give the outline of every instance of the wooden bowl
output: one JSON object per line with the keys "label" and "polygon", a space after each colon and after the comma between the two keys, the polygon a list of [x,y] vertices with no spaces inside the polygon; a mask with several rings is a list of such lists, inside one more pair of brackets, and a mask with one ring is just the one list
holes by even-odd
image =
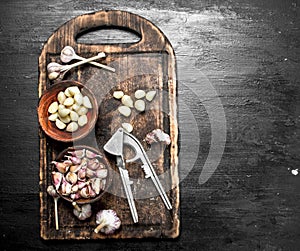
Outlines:
{"label": "wooden bowl", "polygon": [[[64,80],[53,85],[47,90],[45,92],[40,99],[38,109],[38,117],[41,127],[46,134],[50,137],[58,141],[67,142],[71,142],[77,140],[86,136],[91,132],[94,127],[98,117],[98,106],[96,98],[90,89],[85,86],[77,81],[69,80]],[[88,123],[74,132],[67,132],[65,129],[61,130],[56,127],[55,122],[50,121],[48,118],[50,114],[48,113],[48,109],[51,103],[57,100],[57,95],[60,91],[64,91],[67,87],[72,86],[78,86],[84,96],[88,96],[91,102],[93,108],[88,111],[87,115],[88,119]]]}
{"label": "wooden bowl", "polygon": [[[73,199],[69,196],[71,195],[66,196],[61,193],[61,188],[58,189],[57,192],[60,197],[70,202],[75,202],[78,204],[83,204],[92,203],[97,201],[101,199],[101,197],[105,194],[112,182],[112,178],[110,174],[110,164],[108,160],[105,156],[103,152],[98,149],[88,146],[84,145],[80,145],[78,146],[68,147],[68,148],[59,153],[56,159],[57,162],[63,162],[63,161],[68,159],[65,155],[70,155],[70,151],[86,149],[101,156],[102,157],[97,157],[97,158],[101,164],[102,163],[106,168],[108,173],[106,179],[105,177],[106,182],[104,187],[99,194],[94,197],[86,198]],[[53,163],[52,165],[52,171],[54,171],[58,172],[57,168]],[[66,177],[67,174],[70,170],[63,174]],[[55,188],[55,185],[53,181],[53,176],[52,178],[52,182]],[[86,178],[85,181],[89,181],[89,178]]]}

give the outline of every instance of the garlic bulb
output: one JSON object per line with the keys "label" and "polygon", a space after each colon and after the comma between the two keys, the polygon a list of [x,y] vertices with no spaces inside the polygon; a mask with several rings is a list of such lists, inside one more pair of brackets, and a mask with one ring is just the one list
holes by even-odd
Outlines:
{"label": "garlic bulb", "polygon": [[114,210],[108,209],[110,210],[103,210],[99,211],[96,215],[96,222],[98,225],[94,230],[95,233],[98,233],[99,231],[106,234],[112,234],[121,226],[121,222],[116,213]]}
{"label": "garlic bulb", "polygon": [[74,203],[73,201],[72,205],[74,206],[73,213],[79,220],[84,220],[90,217],[91,217],[92,213],[91,204],[85,204],[80,208],[75,201]]}

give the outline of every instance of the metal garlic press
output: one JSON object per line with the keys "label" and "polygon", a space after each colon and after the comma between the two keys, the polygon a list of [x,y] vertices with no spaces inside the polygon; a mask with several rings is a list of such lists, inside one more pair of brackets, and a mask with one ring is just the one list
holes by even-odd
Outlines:
{"label": "metal garlic press", "polygon": [[124,145],[128,145],[130,147],[135,151],[135,155],[132,159],[126,160],[126,164],[140,159],[142,163],[141,167],[145,174],[145,178],[151,178],[151,179],[159,193],[165,205],[168,210],[172,209],[172,206],[158,178],[151,163],[142,146],[138,139],[131,134],[126,132],[123,128],[119,128],[112,136],[109,140],[104,146],[104,150],[109,153],[116,156],[116,164],[119,170],[121,178],[130,209],[131,213],[134,223],[138,223],[138,216],[133,197],[131,186],[133,183],[129,178],[128,171],[126,168],[123,152]]}

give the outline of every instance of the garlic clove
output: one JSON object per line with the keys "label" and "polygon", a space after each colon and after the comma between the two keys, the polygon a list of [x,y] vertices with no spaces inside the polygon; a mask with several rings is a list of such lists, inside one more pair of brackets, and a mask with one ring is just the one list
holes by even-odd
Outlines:
{"label": "garlic clove", "polygon": [[61,173],[63,174],[67,172],[70,166],[70,164],[68,163],[63,163],[55,161],[50,162],[55,165],[56,169]]}
{"label": "garlic clove", "polygon": [[154,90],[147,92],[146,96],[146,100],[148,100],[150,102],[153,100],[156,94],[156,91]]}
{"label": "garlic clove", "polygon": [[71,110],[66,108],[62,108],[64,109],[60,109],[59,108],[58,113],[60,117],[65,117],[69,114]]}
{"label": "garlic clove", "polygon": [[84,96],[83,99],[83,106],[89,109],[93,108],[92,107],[91,101],[90,100],[88,96]]}
{"label": "garlic clove", "polygon": [[65,89],[64,93],[66,97],[71,97],[72,95],[70,92],[70,87],[69,87]]}
{"label": "garlic clove", "polygon": [[59,120],[66,124],[68,124],[71,120],[70,116],[68,115],[64,117],[58,116]]}
{"label": "garlic clove", "polygon": [[58,102],[56,101],[52,103],[51,103],[48,109],[48,112],[52,114],[57,112],[58,108]]}
{"label": "garlic clove", "polygon": [[63,104],[66,99],[66,97],[63,91],[60,91],[57,96],[57,101],[58,99],[59,104]]}
{"label": "garlic clove", "polygon": [[137,90],[135,93],[135,98],[138,99],[144,98],[146,94],[144,90]]}
{"label": "garlic clove", "polygon": [[69,98],[66,98],[63,104],[63,105],[68,106],[72,106],[74,103],[74,99],[71,97],[67,97]]}
{"label": "garlic clove", "polygon": [[70,132],[74,132],[78,130],[78,124],[76,122],[72,122],[70,123],[69,123],[66,129],[66,131]]}
{"label": "garlic clove", "polygon": [[101,188],[101,179],[99,178],[95,178],[91,179],[91,186],[97,195],[100,194]]}
{"label": "garlic clove", "polygon": [[86,169],[86,176],[89,178],[94,178],[96,176],[96,172],[90,169]]}
{"label": "garlic clove", "polygon": [[58,129],[62,130],[65,129],[66,126],[67,125],[58,119],[56,119],[55,123]]}
{"label": "garlic clove", "polygon": [[66,180],[73,185],[77,182],[78,178],[76,174],[77,173],[69,172],[68,172],[66,176]]}
{"label": "garlic clove", "polygon": [[124,95],[124,92],[122,91],[114,91],[113,96],[113,97],[117,99],[121,99]]}
{"label": "garlic clove", "polygon": [[134,103],[136,104],[134,105],[136,109],[137,110],[141,112],[145,111],[145,101],[143,100],[138,100]]}
{"label": "garlic clove", "polygon": [[133,126],[129,123],[122,123],[122,127],[129,133],[131,133],[133,130]]}
{"label": "garlic clove", "polygon": [[77,112],[81,107],[82,106],[77,103],[76,103],[72,105],[72,109]]}
{"label": "garlic clove", "polygon": [[81,104],[82,106],[83,101],[83,97],[81,93],[78,93],[74,95],[74,99],[76,104],[80,106]]}
{"label": "garlic clove", "polygon": [[117,108],[119,109],[118,110],[123,116],[128,117],[129,117],[131,113],[131,109],[129,107],[125,106],[121,106]]}
{"label": "garlic clove", "polygon": [[98,169],[97,171],[96,169],[95,175],[96,173],[96,177],[103,179],[105,179],[106,178],[108,173],[107,169]]}
{"label": "garlic clove", "polygon": [[90,196],[88,187],[85,187],[80,190],[80,195],[84,198],[89,198]]}
{"label": "garlic clove", "polygon": [[82,127],[87,124],[88,120],[86,115],[81,115],[78,119],[78,124],[81,128]]}
{"label": "garlic clove", "polygon": [[122,104],[125,106],[132,108],[133,106],[133,102],[132,98],[128,95],[124,95],[121,99]]}
{"label": "garlic clove", "polygon": [[81,167],[79,166],[81,165],[71,165],[69,169],[71,173],[72,172],[75,173],[79,171]]}
{"label": "garlic clove", "polygon": [[63,175],[62,173],[53,171],[51,174],[53,183],[55,187],[56,190],[58,190],[60,186],[62,181]]}
{"label": "garlic clove", "polygon": [[52,72],[48,74],[48,78],[51,80],[54,80],[58,78],[60,74],[60,72]]}
{"label": "garlic clove", "polygon": [[48,117],[48,121],[49,120],[53,122],[55,122],[58,117],[58,113],[54,113],[52,114]]}
{"label": "garlic clove", "polygon": [[77,111],[77,112],[79,116],[84,115],[86,115],[88,111],[88,109],[84,106],[80,106],[80,107]]}
{"label": "garlic clove", "polygon": [[80,90],[78,86],[70,86],[69,88],[68,86],[69,92],[71,95],[71,96],[75,96],[73,95],[80,93]]}
{"label": "garlic clove", "polygon": [[[93,159],[98,157],[101,158],[103,157],[99,154],[97,154],[89,150],[86,150],[86,157],[90,159]],[[98,162],[98,160],[96,159],[94,160]]]}
{"label": "garlic clove", "polygon": [[78,192],[79,188],[77,184],[76,184],[72,186],[71,191],[73,193],[74,193]]}
{"label": "garlic clove", "polygon": [[70,111],[70,118],[71,120],[76,122],[77,120],[78,122],[79,115],[74,111]]}

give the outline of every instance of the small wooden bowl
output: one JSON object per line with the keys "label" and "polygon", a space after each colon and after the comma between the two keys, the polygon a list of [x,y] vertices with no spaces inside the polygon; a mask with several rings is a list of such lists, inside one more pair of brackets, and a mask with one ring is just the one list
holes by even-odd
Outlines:
{"label": "small wooden bowl", "polygon": [[[79,145],[77,146],[69,147],[58,154],[57,158],[56,159],[57,162],[62,162],[68,159],[64,156],[67,155],[71,155],[67,152],[78,150],[86,149],[99,155],[102,156],[101,158],[97,157],[100,162],[104,164],[104,165],[107,169],[108,173],[106,178],[106,182],[104,190],[101,190],[100,194],[95,197],[91,198],[81,198],[73,200],[68,196],[62,195],[58,190],[57,192],[59,196],[67,201],[72,202],[70,203],[75,202],[78,204],[83,204],[92,203],[97,201],[101,199],[106,192],[110,186],[112,182],[112,178],[110,174],[110,164],[104,153],[100,151],[101,150],[89,146],[83,145]],[[57,171],[57,170],[54,164],[52,166],[52,171]],[[52,181],[52,182],[54,186],[53,179]]]}
{"label": "small wooden bowl", "polygon": [[[95,125],[98,118],[98,104],[96,98],[90,89],[85,86],[77,81],[69,80],[65,80],[60,82],[53,85],[47,90],[45,92],[40,99],[38,109],[38,116],[39,122],[44,132],[50,137],[58,141],[67,142],[71,142],[77,140],[86,136],[91,132]],[[88,122],[85,126],[81,127],[75,132],[67,132],[65,129],[61,130],[56,127],[55,122],[50,121],[48,118],[50,114],[48,113],[48,109],[51,103],[57,100],[57,95],[60,91],[64,91],[66,88],[71,86],[78,86],[84,96],[88,96],[92,104],[93,109],[89,109],[87,114]]]}

